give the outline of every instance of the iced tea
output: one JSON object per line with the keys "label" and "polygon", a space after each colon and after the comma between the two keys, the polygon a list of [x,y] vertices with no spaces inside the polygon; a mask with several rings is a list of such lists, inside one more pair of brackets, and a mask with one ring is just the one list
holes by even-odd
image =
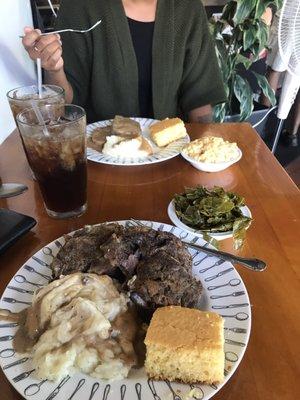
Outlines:
{"label": "iced tea", "polygon": [[38,182],[48,214],[56,218],[66,218],[82,214],[86,209],[87,168],[86,151],[86,119],[84,110],[80,107],[72,105],[47,105],[39,109],[45,122],[45,126],[39,122],[35,113],[34,109],[27,109],[17,115],[17,121],[24,145],[29,164],[33,171]]}
{"label": "iced tea", "polygon": [[22,112],[26,108],[32,108],[32,102],[34,102],[39,108],[47,104],[64,104],[64,89],[58,86],[52,85],[42,85],[42,92],[40,98],[38,92],[38,87],[34,85],[16,88],[11,90],[7,93],[7,98],[10,105],[13,116],[16,122],[16,117],[18,113]]}

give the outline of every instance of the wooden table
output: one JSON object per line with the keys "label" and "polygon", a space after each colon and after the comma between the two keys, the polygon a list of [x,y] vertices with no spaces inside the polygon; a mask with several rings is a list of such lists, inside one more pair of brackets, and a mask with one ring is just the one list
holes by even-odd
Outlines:
{"label": "wooden table", "polygon": [[[35,228],[20,240],[0,257],[0,294],[12,276],[28,258],[44,245],[63,234],[83,226],[103,221],[133,218],[168,222],[167,206],[174,193],[182,191],[185,186],[206,185],[210,187],[218,185],[243,195],[253,214],[254,222],[248,231],[246,244],[240,254],[264,259],[269,267],[264,273],[254,273],[242,267],[237,267],[249,292],[253,315],[253,325],[249,344],[245,355],[237,371],[228,383],[213,399],[220,400],[295,400],[300,398],[299,372],[299,355],[300,331],[299,322],[300,308],[299,265],[300,259],[299,242],[300,196],[297,188],[254,130],[247,124],[200,125],[192,124],[187,127],[192,138],[200,137],[206,131],[238,143],[243,152],[242,161],[223,172],[210,174],[199,172],[180,157],[161,163],[148,166],[130,167],[118,167],[89,163],[88,211],[78,219],[58,221],[47,217],[37,185],[32,179],[17,133],[13,133],[0,147],[0,172],[3,182],[19,182],[28,185],[29,190],[21,196],[1,201],[0,206],[8,208],[34,217],[38,222]],[[0,372],[1,400],[12,400],[21,398]],[[222,249],[232,252],[232,240],[222,241]]]}

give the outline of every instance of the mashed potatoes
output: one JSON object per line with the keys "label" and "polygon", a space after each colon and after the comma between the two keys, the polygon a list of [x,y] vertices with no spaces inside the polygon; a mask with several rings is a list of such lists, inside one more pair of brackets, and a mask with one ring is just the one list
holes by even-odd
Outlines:
{"label": "mashed potatoes", "polygon": [[142,144],[143,146],[142,137],[140,136],[135,138],[129,139],[125,139],[119,136],[112,135],[106,137],[106,142],[103,147],[102,152],[103,154],[108,155],[115,157],[130,158],[141,158],[146,157],[151,153],[147,148],[143,149]]}
{"label": "mashed potatoes", "polygon": [[183,150],[184,154],[185,154],[196,161],[208,163],[216,163],[227,162],[232,161],[237,159],[239,155],[239,150],[236,143],[232,143],[225,141],[221,138],[217,137],[206,137],[192,141],[190,144],[188,144]]}
{"label": "mashed potatoes", "polygon": [[111,278],[107,276],[100,276],[93,274],[76,273],[54,281],[39,291],[34,296],[32,306],[27,309],[25,321],[25,325],[18,332],[15,339],[15,347],[18,351],[18,345],[23,339],[28,344],[27,337],[35,342],[32,348],[27,349],[32,358],[33,367],[38,378],[56,381],[79,370],[99,379],[117,380],[127,377],[130,369],[135,363],[135,355],[132,343],[135,335],[136,327],[134,320],[127,307],[127,297],[116,289]]}

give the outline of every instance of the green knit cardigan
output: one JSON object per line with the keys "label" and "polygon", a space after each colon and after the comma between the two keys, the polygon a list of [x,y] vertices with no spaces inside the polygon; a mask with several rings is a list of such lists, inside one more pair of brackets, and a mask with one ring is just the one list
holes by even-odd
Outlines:
{"label": "green knit cardigan", "polygon": [[[112,118],[117,114],[125,116],[140,116],[138,96],[138,67],[127,20],[121,0],[62,0],[56,27],[60,29],[66,28],[87,29],[99,19],[103,22],[91,32],[86,34],[62,33],[64,68],[68,79],[73,88],[74,94],[73,103],[85,107],[89,122]],[[212,40],[209,34],[205,10],[200,0],[158,0],[153,39],[152,64],[152,84],[154,117],[158,119],[180,115],[186,115],[192,109],[208,104],[215,104],[226,101],[226,98]]]}

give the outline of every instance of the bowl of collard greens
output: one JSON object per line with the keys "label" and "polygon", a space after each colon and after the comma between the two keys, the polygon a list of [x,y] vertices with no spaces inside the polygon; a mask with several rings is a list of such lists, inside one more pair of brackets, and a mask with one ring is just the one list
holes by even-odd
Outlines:
{"label": "bowl of collard greens", "polygon": [[210,242],[210,238],[221,240],[232,237],[234,241],[234,248],[237,249],[242,246],[245,238],[246,232],[252,221],[250,209],[245,205],[243,197],[233,192],[226,192],[222,187],[216,187],[210,189],[200,186],[193,188],[186,188],[183,193],[175,195],[168,208],[168,214],[172,222],[178,227],[202,237]]}

